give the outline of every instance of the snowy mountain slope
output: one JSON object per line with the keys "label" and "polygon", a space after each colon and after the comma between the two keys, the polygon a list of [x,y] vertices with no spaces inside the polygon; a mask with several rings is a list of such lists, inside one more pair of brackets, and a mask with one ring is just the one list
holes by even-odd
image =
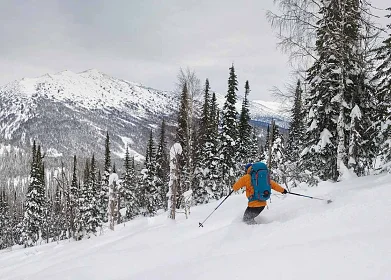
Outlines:
{"label": "snowy mountain slope", "polygon": [[[272,119],[276,120],[276,124],[283,128],[287,129],[289,125],[288,123],[290,118],[289,114],[280,102],[276,102],[257,100],[250,100],[249,105],[250,115],[253,123],[258,126],[265,127],[270,124]],[[219,107],[222,109],[225,101],[225,95],[216,92],[216,97]],[[241,111],[242,103],[244,98],[239,93],[236,105],[236,109],[238,113]]]}
{"label": "snowy mountain slope", "polygon": [[113,78],[93,69],[78,74],[67,71],[52,75],[48,74],[38,78],[16,81],[0,88],[0,139],[14,145],[22,144],[30,145],[31,139],[38,139],[46,149],[53,149],[60,154],[88,154],[100,152],[105,138],[106,131],[111,131],[113,138],[114,150],[118,151],[125,147],[124,139],[129,139],[135,151],[142,152],[144,140],[150,129],[160,123],[162,117],[170,118],[176,109],[176,105],[170,99],[171,93],[155,90],[133,83]]}
{"label": "snowy mountain slope", "polygon": [[[140,159],[144,153],[146,141],[151,128],[155,130],[159,127],[163,116],[167,119],[168,126],[173,125],[176,119],[177,97],[174,93],[152,89],[139,84],[115,78],[93,69],[79,73],[65,71],[55,74],[49,74],[36,78],[25,78],[0,87],[0,143],[7,145],[23,146],[29,149],[33,139],[38,139],[44,148],[51,151],[52,156],[79,154],[89,156],[93,153],[98,155],[102,153],[106,131],[110,131],[114,154],[123,155],[125,144],[130,143],[134,154],[139,154]],[[277,118],[284,123],[284,118],[280,116],[278,112],[257,103],[251,103],[251,112],[255,120],[268,123],[271,117]],[[225,96],[220,94],[218,102],[223,105]],[[238,103],[238,111],[242,104]]]}
{"label": "snowy mountain slope", "polygon": [[293,196],[274,195],[269,206],[257,219],[261,224],[249,226],[240,222],[247,201],[243,194],[233,195],[212,215],[203,228],[199,228],[198,224],[217,206],[218,202],[192,208],[192,212],[188,221],[181,215],[177,221],[167,220],[166,213],[153,218],[140,218],[124,225],[116,226],[115,232],[107,232],[102,236],[78,242],[65,241],[58,244],[50,244],[26,249],[16,248],[12,251],[0,251],[0,280],[41,280],[136,279],[289,279],[311,280],[350,279],[360,280],[364,279],[391,280],[391,174],[351,179],[337,184],[323,183],[316,188],[294,190],[309,195],[331,198],[335,201],[330,204],[320,201]]}

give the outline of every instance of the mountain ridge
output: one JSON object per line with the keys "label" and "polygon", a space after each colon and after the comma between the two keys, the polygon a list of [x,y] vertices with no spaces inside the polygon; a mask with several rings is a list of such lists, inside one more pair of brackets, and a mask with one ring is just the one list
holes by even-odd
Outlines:
{"label": "mountain ridge", "polygon": [[[99,153],[103,148],[107,130],[112,135],[113,153],[118,156],[122,155],[127,144],[131,145],[132,152],[141,160],[146,147],[146,138],[151,130],[156,131],[164,117],[172,134],[175,125],[178,95],[173,92],[159,90],[137,83],[115,78],[93,68],[77,73],[67,70],[52,74],[48,73],[35,78],[25,78],[17,80],[0,87],[0,143],[29,147],[34,139],[39,140],[44,148],[52,150],[54,155]],[[287,126],[287,117],[270,107],[271,102],[258,101],[250,101],[250,111],[253,121],[266,124],[273,118],[283,127]],[[216,92],[218,103],[221,108],[226,96]],[[241,98],[239,95],[237,106],[239,112],[241,107]]]}

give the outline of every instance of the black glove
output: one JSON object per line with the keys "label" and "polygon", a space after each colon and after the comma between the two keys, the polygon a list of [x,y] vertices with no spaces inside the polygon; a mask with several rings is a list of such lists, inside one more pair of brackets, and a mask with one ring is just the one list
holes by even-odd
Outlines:
{"label": "black glove", "polygon": [[281,193],[284,194],[288,193],[286,189],[283,189],[285,190]]}

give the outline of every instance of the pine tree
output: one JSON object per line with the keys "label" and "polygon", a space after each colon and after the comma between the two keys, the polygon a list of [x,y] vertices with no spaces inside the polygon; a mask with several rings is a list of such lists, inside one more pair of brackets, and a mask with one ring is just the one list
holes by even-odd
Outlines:
{"label": "pine tree", "polygon": [[130,158],[129,149],[127,145],[125,154],[124,165],[124,172],[122,185],[123,187],[123,196],[125,197],[126,215],[126,219],[132,219],[140,213],[140,198],[137,194],[137,189],[135,169],[134,162],[134,156],[132,159]]}
{"label": "pine tree", "polygon": [[298,79],[297,86],[295,92],[294,101],[293,105],[291,109],[291,120],[290,124],[286,149],[286,156],[289,161],[293,163],[298,161],[300,155],[302,143],[301,142],[303,138],[304,130],[304,119],[302,101],[302,95],[303,91],[301,87],[301,83]]}
{"label": "pine tree", "polygon": [[210,91],[210,86],[209,81],[207,78],[205,82],[204,96],[204,100],[202,108],[201,118],[200,125],[199,133],[200,143],[199,147],[203,147],[205,143],[209,140],[210,129],[211,115],[210,110],[211,112]]}
{"label": "pine tree", "polygon": [[238,114],[235,107],[237,99],[236,93],[238,84],[237,79],[233,65],[231,66],[228,83],[228,90],[223,108],[221,121],[222,129],[220,139],[221,146],[220,149],[220,166],[222,174],[221,174],[224,181],[222,194],[224,195],[228,194],[228,190],[233,183],[236,177],[236,166],[238,155],[237,151],[238,143],[238,131],[237,118]]}
{"label": "pine tree", "polygon": [[[375,102],[376,100],[374,87],[369,82],[369,78],[372,73],[373,64],[366,47],[369,43],[368,36],[361,31],[367,29],[371,32],[372,27],[367,25],[367,20],[365,14],[366,3],[352,0],[346,2],[345,25],[343,29],[344,38],[346,43],[345,47],[346,53],[344,64],[346,71],[346,84],[345,88],[350,102],[346,112],[348,121],[347,134],[347,167],[352,171],[359,176],[367,175],[372,167],[377,151],[373,140],[376,136],[376,131],[373,126],[375,111]],[[344,174],[339,170],[340,177]]]}
{"label": "pine tree", "polygon": [[213,138],[215,146],[217,147],[218,141],[218,137],[219,118],[220,113],[218,107],[217,100],[215,92],[213,92],[212,95],[212,97],[210,101],[210,116],[209,125],[208,125],[211,136]]}
{"label": "pine tree", "polygon": [[239,136],[239,160],[242,165],[250,162],[250,154],[252,153],[253,149],[257,149],[257,147],[252,145],[252,128],[250,124],[250,120],[249,105],[248,96],[250,92],[249,82],[246,80],[245,87],[245,94],[239,119],[239,124],[238,128]]}
{"label": "pine tree", "polygon": [[[90,171],[89,180],[90,186],[89,188],[91,189],[95,199],[95,202],[93,203],[93,207],[91,208],[92,212],[92,219],[88,222],[90,222],[90,226],[91,232],[95,232],[94,230],[102,225],[102,218],[99,205],[99,194],[101,194],[100,187],[99,189],[100,183],[98,180],[96,163],[94,155],[93,155],[91,160]],[[106,214],[107,216],[107,211]]]}
{"label": "pine tree", "polygon": [[159,138],[159,143],[157,148],[156,157],[156,187],[160,195],[160,203],[159,208],[163,208],[163,209],[167,210],[168,205],[167,204],[167,198],[169,178],[169,162],[167,150],[166,135],[166,129],[165,120],[163,119],[161,126]]}
{"label": "pine tree", "polygon": [[[377,102],[376,107],[377,109],[375,123],[378,129],[379,133],[378,137],[380,145],[380,154],[382,159],[385,164],[383,168],[391,172],[391,166],[387,163],[391,162],[391,87],[391,23],[387,27],[389,31],[388,38],[384,40],[381,46],[375,50],[376,54],[375,59],[379,62],[379,66],[377,67],[375,75],[373,79],[377,88]],[[391,12],[391,7],[387,9]],[[387,18],[391,18],[390,14]]]}
{"label": "pine tree", "polygon": [[308,71],[308,76],[307,81],[310,86],[309,93],[306,99],[306,108],[308,116],[307,127],[306,133],[304,137],[303,165],[304,169],[310,171],[324,180],[338,178],[337,161],[337,152],[336,147],[338,146],[337,129],[336,124],[338,120],[340,103],[342,102],[334,97],[342,98],[340,94],[340,73],[342,72],[339,61],[334,52],[338,50],[337,39],[332,30],[337,30],[337,15],[335,15],[335,1],[330,1],[330,7],[323,7],[321,11],[323,15],[323,19],[320,23],[320,27],[317,33],[317,50],[319,58]]}
{"label": "pine tree", "polygon": [[361,3],[355,0],[343,1],[332,0],[326,2],[321,11],[323,17],[320,21],[317,36],[317,51],[319,58],[308,71],[308,82],[310,86],[310,91],[305,106],[307,110],[309,123],[305,138],[305,148],[303,154],[303,160],[305,168],[312,171],[322,179],[338,180],[349,166],[357,175],[363,174],[363,170],[371,164],[372,148],[368,146],[363,134],[371,125],[370,115],[371,99],[371,94],[366,84],[367,67],[364,58],[364,54],[361,47],[362,37],[360,29],[363,22],[361,14],[362,10]]}
{"label": "pine tree", "polygon": [[108,132],[107,133],[105,143],[105,153],[104,172],[102,177],[100,193],[99,204],[101,219],[104,223],[108,221],[108,215],[107,217],[108,209],[108,201],[109,181],[109,177],[111,173],[111,165],[110,144],[110,138]]}
{"label": "pine tree", "polygon": [[205,164],[206,170],[203,171],[204,175],[204,184],[207,191],[211,199],[213,198],[218,199],[223,196],[223,186],[224,182],[222,181],[221,170],[219,166],[220,161],[218,152],[220,148],[219,135],[218,129],[219,127],[219,117],[220,113],[218,108],[216,95],[213,91],[212,96],[210,103],[210,115],[208,129],[208,138],[205,153],[206,157],[207,156]]}
{"label": "pine tree", "polygon": [[90,173],[90,165],[89,160],[86,160],[85,167],[83,173],[83,180],[81,184],[79,181],[79,187],[78,198],[77,202],[78,208],[77,214],[75,218],[75,232],[74,239],[79,240],[86,236],[87,232],[87,224],[89,212],[89,201],[93,201],[95,197],[92,191],[88,189]]}
{"label": "pine tree", "polygon": [[35,141],[34,140],[32,155],[33,153],[33,158],[31,166],[30,179],[30,183],[28,188],[24,205],[24,218],[22,224],[22,242],[25,247],[33,246],[39,240],[42,229],[42,224],[44,216],[45,206],[45,199],[44,195],[45,189],[43,183],[44,177],[43,170],[43,166],[40,146],[36,147]]}
{"label": "pine tree", "polygon": [[143,179],[142,196],[143,204],[142,202],[143,210],[143,216],[154,216],[158,208],[161,204],[160,200],[161,198],[159,193],[156,187],[156,160],[155,149],[153,139],[152,131],[151,130],[147,149],[145,163],[145,167],[142,171]]}
{"label": "pine tree", "polygon": [[97,175],[95,159],[93,154],[90,165],[86,165],[85,173],[88,177],[84,179],[86,179],[83,183],[81,192],[80,205],[80,216],[78,222],[78,239],[79,239],[85,236],[90,238],[91,234],[97,235],[97,230],[101,225],[101,215],[99,205],[99,199],[98,184],[96,176]]}
{"label": "pine tree", "polygon": [[285,178],[286,174],[284,173],[285,169],[285,157],[284,140],[279,128],[276,124],[274,128],[273,132],[271,156],[271,162],[270,160],[271,166],[270,165],[271,173],[271,178],[275,181],[280,183],[285,182]]}
{"label": "pine tree", "polygon": [[12,229],[11,216],[8,197],[6,194],[4,187],[3,189],[0,189],[0,250],[9,247],[13,245],[12,234]]}
{"label": "pine tree", "polygon": [[265,143],[264,150],[266,153],[269,149],[269,145],[270,147],[269,143],[270,135],[270,126],[268,123],[266,134]]}
{"label": "pine tree", "polygon": [[73,167],[73,171],[71,184],[69,192],[69,202],[70,222],[70,226],[72,233],[72,237],[76,238],[75,237],[76,231],[76,226],[77,220],[76,220],[79,215],[78,200],[79,202],[79,191],[77,177],[77,162],[76,155],[74,155]]}
{"label": "pine tree", "polygon": [[254,162],[262,160],[260,157],[260,155],[263,149],[258,143],[258,139],[255,128],[252,128],[251,133],[251,137],[250,137],[248,157],[248,162]]}
{"label": "pine tree", "polygon": [[183,86],[182,94],[181,94],[179,110],[178,115],[178,126],[176,132],[175,141],[179,143],[182,147],[183,151],[179,158],[179,163],[181,167],[180,179],[180,183],[177,190],[178,197],[177,202],[177,209],[181,208],[182,204],[182,194],[190,188],[191,157],[190,144],[190,129],[188,119],[189,109],[188,98],[188,92],[186,82]]}
{"label": "pine tree", "polygon": [[[199,204],[208,203],[210,199],[214,197],[212,190],[212,183],[209,177],[211,169],[209,168],[212,162],[213,153],[212,151],[214,143],[213,142],[214,123],[215,115],[212,115],[212,106],[216,105],[211,103],[210,92],[210,87],[209,80],[206,78],[204,93],[204,100],[199,129],[199,143],[196,149],[198,155],[195,174],[196,182],[193,188],[193,200],[195,204]],[[215,113],[216,107],[213,108]]]}

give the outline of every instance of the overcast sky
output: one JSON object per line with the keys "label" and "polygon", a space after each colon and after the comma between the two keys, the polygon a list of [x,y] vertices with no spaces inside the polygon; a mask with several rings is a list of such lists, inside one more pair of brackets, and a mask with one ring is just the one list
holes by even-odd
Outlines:
{"label": "overcast sky", "polygon": [[[91,68],[95,68],[112,76],[136,82],[162,90],[174,90],[179,67],[194,69],[203,84],[205,79],[209,78],[212,89],[223,93],[227,92],[228,68],[234,63],[239,82],[239,89],[242,94],[245,81],[249,79],[251,90],[250,99],[274,100],[269,90],[274,86],[283,88],[285,83],[290,81],[291,68],[288,63],[288,58],[276,49],[277,40],[265,16],[266,10],[275,9],[271,0],[125,0],[121,1],[97,0],[0,0],[0,84],[27,77],[34,77],[66,70],[80,72]],[[389,0],[375,0],[371,2],[382,8],[390,5]]]}

